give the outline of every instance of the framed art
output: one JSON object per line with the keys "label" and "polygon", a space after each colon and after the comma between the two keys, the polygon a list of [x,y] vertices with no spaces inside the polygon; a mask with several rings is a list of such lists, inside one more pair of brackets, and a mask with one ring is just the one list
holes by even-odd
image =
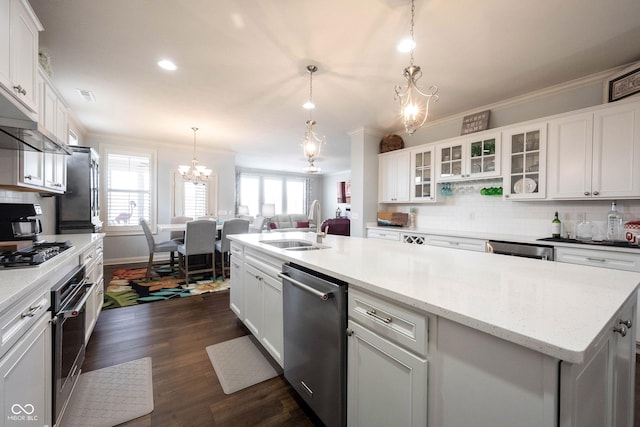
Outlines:
{"label": "framed art", "polygon": [[636,63],[633,65],[626,68],[607,79],[605,87],[606,102],[614,102],[627,97],[635,95],[640,93],[640,63]]}

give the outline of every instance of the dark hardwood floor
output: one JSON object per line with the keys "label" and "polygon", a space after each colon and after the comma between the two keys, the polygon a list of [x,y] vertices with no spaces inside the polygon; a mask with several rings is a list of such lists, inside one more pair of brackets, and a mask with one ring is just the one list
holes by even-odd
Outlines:
{"label": "dark hardwood floor", "polygon": [[[126,427],[270,426],[308,426],[321,425],[300,400],[282,376],[277,377],[230,395],[224,394],[205,350],[207,346],[249,334],[247,330],[229,308],[229,291],[215,293],[102,311],[89,343],[83,368],[85,372],[145,357],[152,357],[154,397],[153,413],[120,425]],[[635,400],[635,427],[640,427],[640,357],[636,355]],[[122,266],[105,266],[105,284],[111,279],[115,269]],[[126,268],[139,268],[141,265],[127,265]]]}
{"label": "dark hardwood floor", "polygon": [[[229,290],[215,293],[102,311],[87,347],[86,358],[82,368],[85,372],[149,356],[152,360],[154,396],[154,408],[153,413],[120,425],[125,427],[142,426],[166,427],[201,426],[313,426],[318,424],[282,376],[277,377],[254,386],[229,395],[224,394],[205,349],[207,346],[249,334],[246,329],[229,308]],[[105,279],[110,281],[114,268],[107,266],[105,270]]]}

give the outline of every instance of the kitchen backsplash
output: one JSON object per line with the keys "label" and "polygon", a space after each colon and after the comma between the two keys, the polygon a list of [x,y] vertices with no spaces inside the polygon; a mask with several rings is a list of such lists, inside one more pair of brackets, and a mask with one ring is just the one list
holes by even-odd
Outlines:
{"label": "kitchen backsplash", "polygon": [[43,197],[34,192],[20,192],[0,189],[0,203],[37,203],[41,205],[43,214],[39,217],[41,221],[44,235],[55,234],[55,197]]}
{"label": "kitchen backsplash", "polygon": [[[472,192],[458,192],[446,197],[439,196],[439,202],[435,204],[402,205],[395,209],[390,209],[388,205],[385,210],[393,210],[408,212],[410,207],[416,207],[416,224],[417,228],[520,235],[538,237],[551,237],[551,222],[557,210],[562,223],[562,236],[566,237],[568,231],[575,238],[575,225],[579,214],[585,213],[587,220],[600,226],[603,232],[607,214],[611,207],[611,200],[581,201],[553,201],[517,202],[505,200],[500,196],[483,196],[473,189]],[[617,200],[618,210],[622,213],[624,221],[640,218],[640,200]]]}

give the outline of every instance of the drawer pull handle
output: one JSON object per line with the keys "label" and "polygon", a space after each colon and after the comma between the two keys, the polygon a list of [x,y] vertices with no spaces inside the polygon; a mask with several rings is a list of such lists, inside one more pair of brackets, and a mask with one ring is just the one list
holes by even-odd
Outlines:
{"label": "drawer pull handle", "polygon": [[44,305],[40,304],[36,306],[31,306],[27,312],[21,314],[21,318],[29,317],[33,317],[37,311],[41,309],[43,306]]}
{"label": "drawer pull handle", "polygon": [[627,327],[627,328],[631,328],[632,326],[632,321],[630,320],[624,320],[620,319],[619,322],[620,325],[623,325]]}
{"label": "drawer pull handle", "polygon": [[600,258],[587,257],[588,262],[589,261],[600,262],[606,262],[606,259]]}
{"label": "drawer pull handle", "polygon": [[620,326],[619,328],[615,327],[614,326],[613,331],[618,333],[623,337],[625,337],[627,333],[627,328],[624,326]]}
{"label": "drawer pull handle", "polygon": [[383,317],[377,314],[376,310],[372,309],[373,310],[368,310],[367,309],[366,314],[383,322],[387,324],[391,323],[392,319],[389,317]]}

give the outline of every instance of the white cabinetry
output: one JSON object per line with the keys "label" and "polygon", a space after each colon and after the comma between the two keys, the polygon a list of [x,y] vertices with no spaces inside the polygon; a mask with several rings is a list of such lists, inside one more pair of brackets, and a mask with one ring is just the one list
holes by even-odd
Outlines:
{"label": "white cabinetry", "polygon": [[561,396],[566,397],[560,400],[560,427],[571,427],[631,426],[634,412],[635,344],[631,331],[636,327],[635,306],[635,295],[606,328],[599,340],[590,350],[584,363],[577,365],[561,363]]}
{"label": "white cabinetry", "polygon": [[30,6],[26,0],[0,0],[0,86],[7,99],[11,99],[17,102],[19,110],[33,113],[37,112],[37,82],[38,34],[42,27]]}
{"label": "white cabinetry", "polygon": [[379,203],[409,202],[410,198],[410,153],[406,150],[399,151],[381,154],[379,156],[379,196],[378,194]]}
{"label": "white cabinetry", "polygon": [[410,151],[411,163],[411,193],[410,198],[412,202],[436,202],[437,196],[435,180],[435,155],[433,146],[417,148]]}
{"label": "white cabinetry", "polygon": [[496,177],[500,176],[501,154],[500,133],[491,132],[458,138],[447,142],[436,145],[437,163],[438,167],[436,179],[440,182],[445,182]]}
{"label": "white cabinetry", "polygon": [[83,252],[80,257],[80,261],[85,267],[85,276],[88,283],[92,285],[90,289],[86,305],[85,336],[85,341],[88,342],[100,314],[104,300],[103,256],[103,240],[99,239],[93,246]]}
{"label": "white cabinetry", "polygon": [[386,240],[400,241],[400,231],[392,231],[376,229],[372,228],[367,228],[367,238],[372,238]]}
{"label": "white cabinetry", "polygon": [[503,193],[505,198],[512,199],[545,199],[546,193],[547,122],[541,122],[509,128],[503,131],[503,139],[505,143],[505,168],[503,182]]}
{"label": "white cabinetry", "polygon": [[230,277],[230,308],[241,320],[243,317],[243,281],[244,247],[235,242],[231,242],[230,249],[231,254],[230,261],[231,270]]}
{"label": "white cabinetry", "polygon": [[0,318],[0,325],[2,337],[0,349],[0,416],[3,425],[48,425],[51,418],[51,356],[52,340],[50,323],[51,315],[48,310],[50,303],[50,289],[37,292],[16,305]]}
{"label": "white cabinetry", "polygon": [[635,198],[640,196],[640,132],[640,102],[633,102],[620,105],[610,106],[591,112],[587,112],[556,119],[549,122],[549,197],[556,199],[574,199],[597,198],[612,199]]}
{"label": "white cabinetry", "polygon": [[486,241],[481,239],[448,236],[432,235],[427,235],[427,244],[433,246],[437,246],[451,248],[468,250],[482,252],[486,252]]}
{"label": "white cabinetry", "polygon": [[284,366],[283,355],[283,319],[282,282],[278,277],[283,261],[260,252],[245,249],[245,259],[243,274],[243,300],[242,319],[244,323],[270,354],[280,365]]}
{"label": "white cabinetry", "polygon": [[371,426],[375,425],[422,426],[427,425],[428,408],[427,399],[427,317],[395,304],[351,288],[349,294],[348,348],[347,413],[349,426]]}

